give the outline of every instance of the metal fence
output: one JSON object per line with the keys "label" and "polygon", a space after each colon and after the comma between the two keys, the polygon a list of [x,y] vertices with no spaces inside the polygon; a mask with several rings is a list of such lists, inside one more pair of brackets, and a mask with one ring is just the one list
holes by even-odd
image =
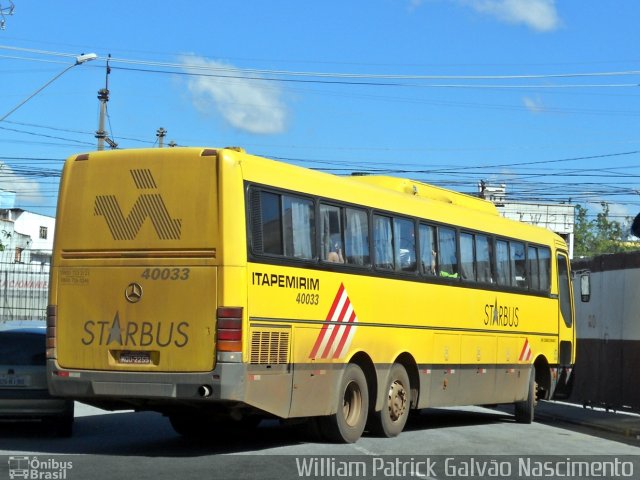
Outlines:
{"label": "metal fence", "polygon": [[50,252],[39,252],[21,251],[19,259],[13,252],[0,252],[0,321],[19,320],[45,320],[49,286]]}

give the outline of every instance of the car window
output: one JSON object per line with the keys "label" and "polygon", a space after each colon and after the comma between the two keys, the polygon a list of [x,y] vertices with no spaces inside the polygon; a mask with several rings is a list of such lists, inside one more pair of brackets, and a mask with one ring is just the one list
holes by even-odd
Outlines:
{"label": "car window", "polygon": [[46,365],[46,338],[44,334],[17,332],[0,332],[0,365]]}

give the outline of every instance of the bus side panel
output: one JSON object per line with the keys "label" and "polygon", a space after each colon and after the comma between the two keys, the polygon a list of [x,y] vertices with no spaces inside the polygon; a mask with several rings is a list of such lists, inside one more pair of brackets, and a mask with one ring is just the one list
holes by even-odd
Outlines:
{"label": "bus side panel", "polygon": [[523,347],[527,341],[526,337],[516,336],[504,336],[497,339],[497,352],[498,358],[501,364],[496,372],[496,395],[493,403],[509,403],[526,398],[530,368],[530,363],[527,363],[519,361]]}
{"label": "bus side panel", "polygon": [[460,382],[461,338],[460,334],[442,334],[438,333],[433,336],[433,378],[430,399],[430,405],[434,406],[457,405],[460,393]]}
{"label": "bus side panel", "polygon": [[266,324],[258,322],[250,322],[247,343],[249,347],[246,353],[246,386],[244,402],[252,406],[284,418],[289,416],[292,391],[293,371],[291,359],[291,351],[292,327],[288,325]]}
{"label": "bus side panel", "polygon": [[292,393],[291,409],[289,413],[290,418],[297,417],[321,415],[328,415],[336,412],[335,411],[336,393],[344,364],[332,364],[319,365],[297,363],[294,367],[294,385]]}
{"label": "bus side panel", "polygon": [[461,387],[458,402],[464,404],[485,404],[495,402],[496,394],[496,346],[497,340],[495,335],[462,335],[462,366],[460,374]]}

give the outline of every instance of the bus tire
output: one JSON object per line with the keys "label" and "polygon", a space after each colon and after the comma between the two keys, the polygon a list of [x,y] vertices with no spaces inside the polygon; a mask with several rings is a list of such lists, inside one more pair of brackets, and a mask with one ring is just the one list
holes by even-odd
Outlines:
{"label": "bus tire", "polygon": [[361,368],[357,365],[352,363],[347,365],[342,378],[338,392],[338,408],[336,413],[328,416],[318,417],[317,422],[323,437],[328,441],[336,443],[354,443],[360,438],[364,430],[368,414],[369,398],[366,378]]}
{"label": "bus tire", "polygon": [[528,394],[526,399],[519,402],[515,402],[515,419],[517,423],[530,424],[533,422],[536,402],[536,392],[535,371],[535,367],[532,367],[530,374]]}
{"label": "bus tire", "polygon": [[386,437],[394,437],[400,434],[403,430],[409,416],[411,399],[410,398],[410,383],[408,375],[403,365],[396,363],[391,368],[385,390],[387,394],[384,399],[381,411],[377,412],[373,415],[369,425],[373,433]]}

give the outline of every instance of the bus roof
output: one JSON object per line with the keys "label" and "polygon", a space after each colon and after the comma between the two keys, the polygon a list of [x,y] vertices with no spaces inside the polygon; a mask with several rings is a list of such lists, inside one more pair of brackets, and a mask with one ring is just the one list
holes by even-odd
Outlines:
{"label": "bus roof", "polygon": [[350,177],[351,179],[369,184],[375,185],[392,190],[428,199],[459,206],[465,208],[475,209],[485,213],[498,215],[498,212],[494,204],[486,200],[461,193],[449,190],[414,180],[403,178],[388,176],[361,176],[358,175]]}
{"label": "bus roof", "polygon": [[191,158],[209,158],[240,166],[244,180],[328,199],[340,200],[352,204],[424,219],[489,233],[514,237],[551,245],[556,241],[561,249],[564,242],[558,235],[546,229],[507,219],[500,216],[494,204],[485,200],[410,179],[387,176],[368,175],[364,176],[339,176],[249,154],[239,147],[216,148],[212,147],[176,147],[160,152],[156,149],[137,149],[87,153],[70,157],[70,162],[92,158],[105,160],[126,157],[133,154],[137,157],[150,159],[166,155],[176,156],[178,164]]}
{"label": "bus roof", "polygon": [[560,236],[549,230],[500,216],[494,204],[485,200],[413,180],[387,176],[339,176],[252,155],[236,151],[225,150],[220,154],[226,158],[240,162],[245,180],[299,192],[347,202],[368,207],[453,225],[494,234],[514,237],[549,245],[555,244],[562,249],[566,249],[566,244]]}

